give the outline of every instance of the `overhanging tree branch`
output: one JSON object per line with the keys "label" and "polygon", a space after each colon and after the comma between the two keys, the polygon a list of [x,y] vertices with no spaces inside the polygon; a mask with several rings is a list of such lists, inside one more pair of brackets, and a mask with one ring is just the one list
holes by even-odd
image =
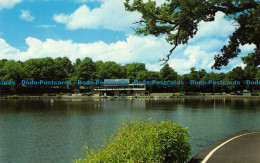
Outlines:
{"label": "overhanging tree branch", "polygon": [[[137,11],[141,13],[142,17],[141,21],[135,22],[140,25],[136,31],[137,34],[152,35],[157,36],[166,34],[169,37],[166,37],[167,42],[173,45],[166,57],[159,61],[164,61],[163,65],[168,62],[174,50],[181,44],[187,44],[189,39],[194,37],[198,30],[198,24],[202,21],[208,22],[209,21],[214,21],[216,13],[220,11],[224,13],[236,22],[237,29],[233,34],[231,41],[227,47],[226,45],[226,50],[223,46],[223,56],[219,55],[215,57],[216,64],[212,67],[218,69],[223,65],[227,65],[230,58],[237,57],[240,52],[238,47],[247,43],[256,45],[257,47],[260,46],[259,40],[260,36],[260,13],[259,0],[238,0],[234,1],[230,0],[223,0],[219,1],[213,0],[172,0],[167,2],[160,6],[156,6],[153,0],[144,3],[143,0],[134,0],[132,5],[129,4],[131,0],[125,0],[125,6],[127,11]],[[177,34],[172,34],[172,32],[178,30]]]}

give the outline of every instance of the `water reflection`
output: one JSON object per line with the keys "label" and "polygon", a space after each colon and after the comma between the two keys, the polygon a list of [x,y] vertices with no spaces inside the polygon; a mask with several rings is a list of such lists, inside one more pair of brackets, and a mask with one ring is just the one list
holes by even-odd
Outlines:
{"label": "water reflection", "polygon": [[87,99],[77,99],[55,100],[51,99],[39,100],[8,100],[0,101],[0,161],[5,162],[71,162],[74,156],[82,153],[82,148],[86,142],[92,147],[96,144],[102,144],[105,137],[110,137],[119,124],[126,119],[133,120],[137,119],[146,120],[150,117],[159,120],[170,120],[178,123],[184,127],[188,127],[191,134],[192,144],[192,154],[196,153],[204,147],[222,138],[239,131],[246,130],[260,130],[260,115],[259,100],[246,99],[202,98],[184,98],[162,99],[157,100],[151,99],[134,99],[130,100],[122,99],[109,99],[89,98]]}

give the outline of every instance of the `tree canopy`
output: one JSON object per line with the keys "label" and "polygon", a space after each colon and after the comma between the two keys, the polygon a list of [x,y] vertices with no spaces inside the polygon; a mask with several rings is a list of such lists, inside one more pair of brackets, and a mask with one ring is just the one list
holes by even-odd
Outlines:
{"label": "tree canopy", "polygon": [[126,10],[131,12],[136,11],[140,12],[142,15],[141,20],[134,22],[139,25],[136,29],[136,34],[153,35],[157,36],[162,35],[166,35],[166,40],[173,46],[168,55],[163,59],[161,61],[167,62],[176,47],[181,44],[187,44],[190,38],[193,38],[196,34],[198,30],[198,26],[201,21],[208,22],[214,21],[217,12],[223,12],[228,17],[234,20],[236,28],[232,35],[230,35],[230,42],[221,49],[222,54],[215,55],[215,62],[212,68],[219,69],[223,66],[226,66],[231,58],[237,57],[240,52],[239,45],[252,44],[256,45],[255,51],[247,56],[243,58],[244,63],[251,66],[256,66],[260,65],[260,0],[167,0],[160,6],[156,5],[156,1],[152,0],[148,0],[148,2],[144,2],[143,0],[133,0],[133,3],[130,3],[130,0],[125,0],[125,6]]}
{"label": "tree canopy", "polygon": [[[149,71],[144,63],[130,63],[125,65],[121,65],[115,62],[107,61],[109,62],[98,61],[94,62],[91,58],[77,59],[75,63],[73,63],[66,57],[53,59],[49,57],[44,58],[32,59],[23,62],[4,59],[0,61],[0,93],[6,92],[6,94],[14,93],[19,94],[47,93],[60,92],[69,92],[75,88],[82,89],[82,88],[89,92],[94,87],[87,85],[79,85],[77,80],[90,81],[109,79],[130,79],[132,85],[137,79],[139,82],[152,81],[158,81],[159,83],[165,81],[176,81],[176,84],[155,84],[147,85],[146,87],[149,92],[199,92],[204,93],[241,91],[246,89],[252,91],[260,90],[259,84],[247,84],[248,80],[252,81],[256,83],[260,82],[260,67],[245,66],[245,68],[237,67],[226,73],[207,73],[204,69],[198,70],[193,66],[190,71],[182,75],[178,74],[173,68],[166,64],[158,71]],[[22,79],[28,82],[41,80],[48,81],[64,81],[66,80],[71,81],[71,85],[66,85],[58,86],[52,85],[32,85],[22,84]],[[238,81],[241,83],[237,85],[220,84],[218,85],[208,84],[190,84],[191,79],[193,81]],[[8,81],[14,81],[15,85],[3,84]]]}

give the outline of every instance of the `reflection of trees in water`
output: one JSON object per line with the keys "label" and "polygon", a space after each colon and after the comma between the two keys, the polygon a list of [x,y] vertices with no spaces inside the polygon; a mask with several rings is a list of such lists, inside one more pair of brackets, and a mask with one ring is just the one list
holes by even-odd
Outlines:
{"label": "reflection of trees in water", "polygon": [[161,98],[163,99],[154,99],[146,100],[146,109],[157,110],[171,110],[176,109],[180,104],[181,106],[181,100],[180,98],[172,99],[165,99]]}
{"label": "reflection of trees in water", "polygon": [[238,98],[183,98],[183,100],[181,101],[183,105],[190,107],[188,108],[197,109],[223,109],[242,110],[250,110],[259,109],[259,107],[260,101],[256,99]]}
{"label": "reflection of trees in water", "polygon": [[54,114],[65,113],[69,112],[82,113],[89,113],[91,114],[104,112],[112,112],[128,110],[166,110],[173,110],[177,108],[205,109],[222,109],[245,110],[250,110],[259,109],[260,101],[256,99],[238,98],[175,98],[171,99],[131,99],[133,100],[125,99],[92,99],[84,100],[80,99],[74,100],[71,99],[67,100],[56,100],[52,99],[38,100],[2,100],[1,102],[0,113],[23,112],[30,112],[35,113],[40,112]]}
{"label": "reflection of trees in water", "polygon": [[1,106],[0,113],[3,112],[23,112],[40,113],[40,112],[44,113],[57,114],[71,112],[76,112],[80,113],[89,112],[99,112],[103,110],[103,102],[96,102],[92,100],[86,101],[79,101],[67,100],[63,101],[63,100],[46,99],[44,100],[4,100],[1,102]]}
{"label": "reflection of trees in water", "polygon": [[110,100],[108,99],[104,101],[104,109],[107,111],[119,111],[140,110],[144,110],[146,106],[145,100],[143,99],[118,99]]}
{"label": "reflection of trees in water", "polygon": [[[65,103],[65,105],[67,111],[77,112],[88,113],[94,113],[103,112],[104,104],[103,102],[96,102],[92,100],[90,101],[73,101]],[[64,103],[64,102],[61,101],[62,106]]]}
{"label": "reflection of trees in water", "polygon": [[[34,156],[44,154],[46,157],[45,161],[50,162],[54,162],[48,158],[54,159],[51,157],[54,153],[57,159],[66,157],[67,160],[71,159],[76,154],[82,154],[81,147],[87,142],[91,144],[103,143],[104,136],[109,136],[113,130],[106,126],[107,122],[99,116],[103,108],[103,102],[96,102],[92,100],[88,101],[75,101],[69,100],[65,101],[59,100],[6,100],[1,102],[0,109],[1,122],[0,127],[1,131],[0,138],[0,142],[3,146],[5,151],[10,152],[10,154],[4,152],[4,156],[14,155],[12,162],[18,162],[14,160],[19,160],[22,162],[39,162],[39,158]],[[22,152],[26,157],[19,157]],[[94,113],[98,113],[94,117]]]}

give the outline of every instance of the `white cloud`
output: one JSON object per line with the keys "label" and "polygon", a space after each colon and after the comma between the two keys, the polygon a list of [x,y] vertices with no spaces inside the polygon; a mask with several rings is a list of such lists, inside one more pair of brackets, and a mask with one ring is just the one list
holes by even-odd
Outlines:
{"label": "white cloud", "polygon": [[84,3],[89,2],[89,0],[76,0],[76,3]]}
{"label": "white cloud", "polygon": [[[73,13],[69,14],[65,14],[63,13],[54,15],[54,19],[57,23],[61,23],[66,25],[66,28],[70,30],[83,29],[98,29],[100,28],[107,29],[115,31],[132,31],[131,27],[137,26],[132,23],[140,19],[142,15],[137,12],[131,12],[125,11],[124,2],[124,0],[96,0],[102,2],[101,6],[99,8],[95,8],[91,10],[86,4],[82,5],[76,10]],[[79,3],[95,2],[94,1],[94,0],[77,0],[74,2]],[[157,6],[158,6],[166,2],[164,1],[166,0],[156,0]],[[148,0],[143,1],[147,2]]]}
{"label": "white cloud", "polygon": [[225,14],[221,12],[217,12],[215,18],[215,20],[211,22],[201,22],[199,25],[199,29],[197,35],[194,37],[198,38],[209,37],[215,36],[222,37],[228,37],[235,29],[235,28],[232,24],[232,22],[225,19]]}
{"label": "white cloud", "polygon": [[76,3],[83,3],[94,2],[101,1],[101,2],[105,0],[75,0]]}
{"label": "white cloud", "polygon": [[[142,37],[127,35],[126,41],[119,41],[109,44],[102,41],[90,43],[77,43],[70,40],[57,40],[49,39],[42,41],[36,38],[29,37],[25,40],[29,48],[25,51],[22,52],[6,43],[4,39],[0,39],[0,59],[4,58],[24,61],[31,58],[53,57],[53,58],[66,56],[74,62],[78,58],[82,58],[89,57],[96,61],[100,60],[105,61],[114,61],[123,65],[128,63],[137,62],[143,62],[149,70],[158,71],[162,66],[157,62],[168,54],[172,46],[167,43],[163,37],[156,38],[152,36]],[[211,68],[214,62],[214,56],[219,53],[221,48],[229,42],[227,36],[232,33],[233,29],[229,25],[226,19],[219,12],[215,21],[209,23],[201,24],[199,28],[199,35],[193,38],[188,45],[181,45],[173,51],[169,64],[180,74],[188,73],[191,67],[195,67],[198,69],[205,69],[209,72],[213,71]],[[86,5],[82,5],[76,12],[69,16],[64,16],[60,15],[55,18],[60,20],[58,21],[67,22],[70,28],[76,28],[77,24],[80,20],[75,21],[77,16],[87,13],[96,16],[101,13],[99,9],[90,11],[90,10]],[[242,62],[240,58],[231,59],[229,66],[223,68],[222,72],[225,72],[239,65],[243,66]],[[90,17],[92,19],[85,22],[86,26],[94,28],[101,27],[107,28],[110,26],[104,26],[100,24],[100,22]],[[255,45],[245,45],[241,47],[242,52],[240,56],[246,55],[246,54],[254,49]],[[104,16],[100,14],[100,20],[102,20]],[[226,23],[227,28],[222,22]],[[112,0],[105,0],[109,2]],[[221,27],[225,28],[224,31]]]}
{"label": "white cloud", "polygon": [[11,8],[18,3],[22,2],[22,0],[0,0],[0,10],[4,8],[10,9]]}
{"label": "white cloud", "polygon": [[0,54],[0,59],[8,58],[8,59],[10,58],[14,59],[20,52],[19,50],[9,45],[4,39],[0,38],[0,52],[1,56]]}
{"label": "white cloud", "polygon": [[55,25],[38,25],[35,27],[44,28],[53,28],[57,26]]}
{"label": "white cloud", "polygon": [[170,45],[166,44],[165,38],[158,38],[150,36],[148,37],[139,37],[130,35],[126,41],[119,41],[115,43],[108,44],[101,41],[87,44],[83,43],[76,43],[70,40],[65,41],[59,40],[47,39],[46,41],[42,41],[38,39],[30,37],[26,38],[26,43],[29,47],[26,51],[22,52],[6,43],[5,40],[1,39],[0,44],[0,52],[1,54],[0,59],[6,58],[9,59],[21,60],[24,61],[31,58],[54,57],[52,58],[68,56],[67,57],[74,61],[78,58],[82,59],[86,57],[90,57],[95,61],[101,60],[106,61],[115,61],[119,63],[124,64],[134,62],[142,62],[150,64],[159,67],[160,63],[156,63],[164,54],[168,52]]}
{"label": "white cloud", "polygon": [[199,46],[201,50],[208,51],[212,51],[216,50],[218,51],[223,48],[223,45],[227,45],[229,39],[225,40],[218,39],[210,37],[209,38],[205,38],[201,40],[197,41],[199,40],[193,41],[195,40],[191,40],[190,45],[194,45]]}
{"label": "white cloud", "polygon": [[249,53],[253,51],[256,47],[256,45],[252,44],[247,44],[243,46],[240,45],[239,47],[242,53]]}
{"label": "white cloud", "polygon": [[[76,43],[70,40],[64,41],[61,40],[57,41],[49,39],[43,42],[35,38],[30,37],[26,39],[26,42],[29,47],[27,51],[20,54],[20,58],[22,56],[23,60],[29,59],[30,57],[35,58],[51,56],[52,57],[59,57],[66,56],[75,61],[76,58],[80,58],[82,59],[87,56],[92,58],[96,61],[99,60],[108,61],[112,60],[121,63],[125,64],[126,63],[139,61],[140,62],[157,62],[160,57],[169,50],[160,47],[167,45],[164,39],[165,38],[146,37],[140,38],[142,37],[132,36],[130,35],[126,41],[119,41],[115,43],[107,44],[102,41],[91,43],[86,44],[82,43]],[[154,54],[154,58],[149,57]],[[145,46],[139,46],[143,44]]]}
{"label": "white cloud", "polygon": [[21,10],[21,13],[20,18],[26,21],[33,21],[34,19],[34,18],[31,14],[29,10]]}
{"label": "white cloud", "polygon": [[229,62],[230,66],[228,67],[232,67],[229,69],[231,70],[237,67],[242,67],[243,69],[246,65],[242,62],[241,58],[233,58],[235,59],[231,59]]}
{"label": "white cloud", "polygon": [[211,71],[211,66],[213,65],[214,61],[214,56],[218,53],[215,51],[210,51],[212,52],[205,51],[200,48],[200,46],[195,46],[191,45],[193,46],[188,46],[182,49],[183,53],[179,53],[169,61],[170,66],[171,66],[178,72],[182,74],[187,73],[189,72],[191,67],[196,67],[196,69],[204,69],[210,71]]}
{"label": "white cloud", "polygon": [[[54,58],[59,57],[67,57],[74,62],[78,58],[82,58],[89,57],[96,61],[100,60],[105,61],[114,61],[123,65],[128,63],[137,62],[144,62],[149,70],[158,71],[161,67],[157,60],[164,58],[171,46],[167,44],[164,38],[158,38],[150,36],[146,37],[139,37],[131,35],[124,41],[118,41],[114,43],[108,44],[102,41],[91,43],[76,43],[71,40],[58,40],[48,39],[44,41],[35,38],[29,37],[25,40],[29,48],[25,51],[22,52],[6,43],[4,39],[0,39],[0,59],[6,58],[25,61],[31,58],[37,58],[50,57]],[[215,51],[206,51],[197,45],[192,45],[188,46],[181,46],[177,48],[169,63],[179,74],[189,73],[191,67],[195,67],[198,69],[205,69],[212,72],[211,67],[214,62],[214,56],[218,53]],[[236,60],[230,62],[229,68],[235,67],[242,64],[241,59],[237,58]]]}
{"label": "white cloud", "polygon": [[136,12],[133,13],[125,11],[124,5],[123,4],[123,0],[106,0],[101,4],[100,8],[96,8],[91,10],[86,4],[80,6],[77,10],[70,14],[69,15],[65,14],[58,14],[53,17],[56,22],[65,24],[67,29],[71,30],[82,29],[96,29],[100,28],[112,30],[117,31],[129,31],[131,30],[131,26],[135,26],[131,23],[141,18],[140,14]]}

